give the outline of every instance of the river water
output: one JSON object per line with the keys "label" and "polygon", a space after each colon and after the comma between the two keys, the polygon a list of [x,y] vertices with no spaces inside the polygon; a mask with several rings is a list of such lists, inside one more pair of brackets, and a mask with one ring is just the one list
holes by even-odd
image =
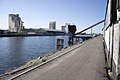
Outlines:
{"label": "river water", "polygon": [[7,70],[12,68],[16,68],[19,67],[27,62],[28,60],[36,58],[41,55],[48,54],[49,52],[56,51],[56,42],[57,38],[61,38],[64,39],[64,47],[67,47],[68,45],[68,37],[66,36],[36,36],[34,37],[1,37],[0,40],[0,74],[4,73]]}

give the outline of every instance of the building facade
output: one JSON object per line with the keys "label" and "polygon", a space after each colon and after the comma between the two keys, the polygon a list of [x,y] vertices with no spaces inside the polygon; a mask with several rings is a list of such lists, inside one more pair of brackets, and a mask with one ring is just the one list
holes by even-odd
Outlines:
{"label": "building facade", "polygon": [[109,68],[108,67],[109,71],[108,72],[110,73],[112,78],[114,79],[112,80],[120,80],[120,1],[118,0],[108,0],[107,5],[105,18],[104,29],[103,27],[104,34],[103,34],[105,46],[103,47],[105,47],[105,51],[106,55]]}
{"label": "building facade", "polygon": [[66,26],[61,26],[61,31],[66,32]]}
{"label": "building facade", "polygon": [[61,31],[66,32],[64,33],[68,33],[68,25],[70,25],[70,23],[65,23],[65,25],[63,26],[61,26]]}
{"label": "building facade", "polygon": [[9,21],[8,19],[9,23],[8,21],[9,25],[9,31],[12,32],[18,32],[20,25],[21,21],[22,23],[20,16],[19,18],[19,14],[9,14]]}
{"label": "building facade", "polygon": [[54,22],[49,22],[49,29],[56,29],[56,21],[52,21]]}

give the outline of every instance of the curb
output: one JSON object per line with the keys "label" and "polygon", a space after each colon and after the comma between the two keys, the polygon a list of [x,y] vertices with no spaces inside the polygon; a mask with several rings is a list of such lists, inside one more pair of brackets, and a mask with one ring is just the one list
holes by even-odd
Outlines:
{"label": "curb", "polygon": [[48,60],[47,61],[37,65],[29,69],[18,74],[8,79],[9,80],[14,80],[14,79],[23,75],[33,70],[46,64],[64,55],[82,46],[84,43],[82,44],[78,44],[80,45],[70,50],[68,50],[68,51],[61,54],[55,57]]}

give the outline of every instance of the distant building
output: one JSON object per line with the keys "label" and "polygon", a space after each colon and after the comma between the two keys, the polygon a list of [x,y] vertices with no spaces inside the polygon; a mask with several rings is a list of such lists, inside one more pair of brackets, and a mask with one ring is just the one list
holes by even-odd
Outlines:
{"label": "distant building", "polygon": [[66,29],[66,33],[68,33],[68,27],[69,23],[65,23]]}
{"label": "distant building", "polygon": [[20,16],[19,18],[19,14],[9,14],[9,23],[8,21],[9,25],[9,31],[12,32],[18,32],[21,22],[22,22]]}
{"label": "distant building", "polygon": [[61,26],[61,31],[66,32],[66,26]]}
{"label": "distant building", "polygon": [[[70,32],[73,32],[74,31],[74,28],[76,29],[76,26],[74,24],[70,24],[70,23],[65,23],[65,25],[64,26],[61,26],[61,31],[65,32],[67,34],[70,35]],[[76,30],[75,30],[76,31]],[[71,34],[72,34],[72,33]]]}
{"label": "distant building", "polygon": [[52,21],[54,22],[49,22],[49,29],[56,29],[56,21]]}
{"label": "distant building", "polygon": [[39,34],[43,35],[41,34],[46,35],[61,35],[59,34],[63,35],[66,34],[62,31],[53,29],[42,28],[36,29],[31,28],[29,29],[25,29],[25,32],[28,34],[34,34],[41,35]]}
{"label": "distant building", "polygon": [[0,29],[0,34],[3,34],[4,32],[5,31]]}
{"label": "distant building", "polygon": [[61,26],[61,31],[66,32],[64,33],[68,33],[68,25],[70,24],[66,23],[65,24],[64,26]]}

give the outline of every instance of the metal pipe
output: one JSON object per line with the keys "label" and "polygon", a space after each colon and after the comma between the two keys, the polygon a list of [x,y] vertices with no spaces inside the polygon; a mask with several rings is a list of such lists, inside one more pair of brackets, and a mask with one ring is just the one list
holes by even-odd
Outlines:
{"label": "metal pipe", "polygon": [[114,42],[114,25],[113,23],[112,30],[112,47],[111,54],[111,58],[110,69],[111,73],[112,72],[112,68],[113,64],[112,65],[113,61],[113,54]]}
{"label": "metal pipe", "polygon": [[89,27],[88,27],[77,33],[74,35],[77,35],[87,30],[100,24],[104,22],[105,20],[105,19],[101,21]]}

